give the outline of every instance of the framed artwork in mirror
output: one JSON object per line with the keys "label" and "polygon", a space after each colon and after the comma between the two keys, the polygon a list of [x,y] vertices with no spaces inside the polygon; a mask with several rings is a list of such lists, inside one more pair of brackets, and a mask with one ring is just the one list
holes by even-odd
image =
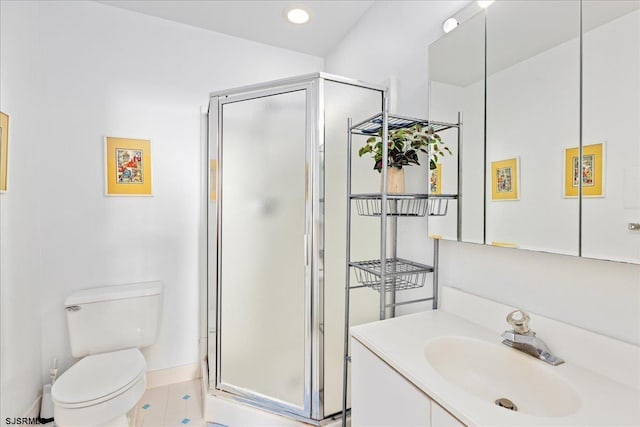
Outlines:
{"label": "framed artwork in mirror", "polygon": [[106,192],[108,196],[151,196],[151,165],[150,140],[145,140],[124,138],[106,137]]}
{"label": "framed artwork in mirror", "polygon": [[442,194],[442,164],[437,164],[435,169],[429,171],[429,194],[438,195]]}
{"label": "framed artwork in mirror", "polygon": [[510,201],[519,200],[519,157],[515,158],[491,162],[491,169],[492,201]]}
{"label": "framed artwork in mirror", "polygon": [[8,151],[9,127],[9,117],[7,114],[0,112],[0,193],[7,191]]}
{"label": "framed artwork in mirror", "polygon": [[582,192],[584,197],[604,197],[604,143],[583,146],[582,163],[582,167],[579,166],[579,151],[578,147],[570,148],[565,150],[565,160],[564,197],[578,197],[579,193],[579,183],[582,178]]}

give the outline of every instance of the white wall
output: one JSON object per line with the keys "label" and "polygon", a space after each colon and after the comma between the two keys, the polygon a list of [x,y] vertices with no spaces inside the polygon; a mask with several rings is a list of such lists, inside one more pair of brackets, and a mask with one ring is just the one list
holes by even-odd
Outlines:
{"label": "white wall", "polygon": [[509,305],[514,306],[589,330],[640,346],[640,266],[638,265],[515,249],[487,246],[476,244],[445,241],[441,245],[441,274],[442,284]]}
{"label": "white wall", "polygon": [[426,77],[428,64],[427,51],[428,45],[442,35],[442,22],[469,2],[468,0],[442,1],[379,1],[374,4],[340,43],[326,58],[326,71],[372,82],[382,82],[391,76],[397,77],[398,89],[396,94],[397,112],[406,115],[420,117],[427,115],[427,82]]}
{"label": "white wall", "polygon": [[2,350],[0,371],[1,395],[0,418],[22,416],[30,405],[35,402],[41,390],[41,348],[40,283],[42,259],[39,246],[41,235],[39,208],[40,180],[32,178],[41,163],[41,154],[29,141],[36,141],[39,136],[34,120],[38,112],[34,53],[38,35],[35,4],[27,3],[22,4],[1,2],[0,14],[0,110],[10,115],[9,131],[10,131],[8,192],[0,195],[0,346]]}
{"label": "white wall", "polygon": [[[165,307],[158,343],[146,350],[149,371],[198,362],[200,259],[201,153],[200,108],[207,103],[210,91],[323,70],[323,59],[256,43],[90,2],[64,2],[2,2],[2,95],[0,108],[11,115],[11,131],[9,192],[2,197],[2,404],[3,416],[21,416],[36,397],[52,357],[57,356],[63,370],[72,364],[63,309],[64,298],[76,289],[137,281],[160,280],[165,283]],[[153,159],[153,197],[104,197],[104,139],[105,135],[150,139]]]}
{"label": "white wall", "polygon": [[[500,302],[521,306],[534,312],[633,343],[640,344],[640,266],[557,255],[453,242],[443,242],[441,249],[441,284],[448,286],[454,286]],[[352,77],[377,81],[383,80],[387,74],[397,74],[399,79],[398,114],[425,114],[427,102],[426,86],[428,79],[426,64],[427,45],[441,35],[440,24],[447,16],[447,6],[451,15],[463,5],[450,3],[446,5],[435,2],[402,3],[398,8],[384,3],[375,5],[359,24],[326,60],[327,72],[347,73]],[[429,242],[421,224],[410,225],[401,236],[400,252],[405,256],[423,256],[428,253]],[[421,25],[412,25],[412,16],[423,21]],[[388,47],[391,41],[399,44],[397,48]],[[427,8],[434,8],[434,13],[424,14]],[[408,19],[405,25],[399,25],[404,19]]]}

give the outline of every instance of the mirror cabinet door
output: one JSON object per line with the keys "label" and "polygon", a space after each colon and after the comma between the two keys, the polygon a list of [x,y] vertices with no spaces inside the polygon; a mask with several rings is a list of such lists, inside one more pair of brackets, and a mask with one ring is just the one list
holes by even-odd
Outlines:
{"label": "mirror cabinet door", "polygon": [[[640,263],[640,230],[635,229],[640,219],[640,2],[621,0],[555,0],[504,0],[494,3],[483,13],[478,13],[432,44],[429,49],[430,120],[455,121],[457,112],[463,113],[461,240],[502,246],[634,263]],[[456,240],[456,217],[430,219],[430,233]],[[453,178],[443,174],[443,182]]]}
{"label": "mirror cabinet door", "polygon": [[[432,121],[454,123],[458,122],[458,114],[461,113],[462,126],[460,150],[461,158],[461,195],[459,201],[450,201],[449,212],[454,212],[445,216],[429,218],[429,233],[450,240],[457,240],[459,234],[461,241],[484,243],[483,183],[484,133],[484,47],[485,13],[478,13],[462,25],[430,45],[429,50],[430,102],[428,118]],[[439,169],[431,173],[431,193],[450,194],[458,194],[457,153],[452,156],[444,156],[439,163]],[[439,134],[452,150],[456,145],[457,129],[450,129]],[[461,203],[461,212],[460,231],[455,213],[457,209],[456,203]]]}
{"label": "mirror cabinet door", "polygon": [[486,95],[486,244],[574,255],[579,255],[579,201],[576,195],[567,194],[565,186],[565,151],[580,147],[580,2],[574,1],[502,1],[493,3],[487,10]]}
{"label": "mirror cabinet door", "polygon": [[640,222],[640,1],[591,0],[583,2],[583,57],[582,79],[583,85],[582,112],[582,136],[583,146],[582,255],[586,257],[640,263],[640,231],[630,230],[628,224]]}

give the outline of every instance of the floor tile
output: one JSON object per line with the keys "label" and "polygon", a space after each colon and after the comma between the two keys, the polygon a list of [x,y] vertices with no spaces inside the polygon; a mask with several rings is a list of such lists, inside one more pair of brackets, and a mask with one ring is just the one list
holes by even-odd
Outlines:
{"label": "floor tile", "polygon": [[134,427],[160,427],[164,426],[165,418],[165,412],[168,395],[168,387],[160,387],[147,389],[141,399],[138,403],[136,409]]}
{"label": "floor tile", "polygon": [[200,380],[196,380],[180,383],[168,385],[167,402],[165,416],[165,426],[194,426],[203,427],[205,424],[202,415],[202,408],[200,394]]}

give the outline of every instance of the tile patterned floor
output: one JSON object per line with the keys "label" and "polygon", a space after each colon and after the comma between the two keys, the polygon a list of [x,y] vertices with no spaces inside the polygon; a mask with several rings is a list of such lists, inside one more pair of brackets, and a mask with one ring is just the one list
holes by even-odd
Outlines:
{"label": "tile patterned floor", "polygon": [[133,425],[137,427],[208,427],[202,417],[201,386],[200,379],[196,380],[147,389],[136,407],[135,417]]}
{"label": "tile patterned floor", "polygon": [[[165,386],[147,389],[134,409],[132,427],[232,427],[217,423],[206,423],[202,417],[201,380],[197,379],[191,381],[173,384]],[[340,420],[329,423],[326,427],[336,427],[340,426]],[[56,427],[55,422],[43,425],[47,427]],[[350,419],[346,423],[350,427]]]}

